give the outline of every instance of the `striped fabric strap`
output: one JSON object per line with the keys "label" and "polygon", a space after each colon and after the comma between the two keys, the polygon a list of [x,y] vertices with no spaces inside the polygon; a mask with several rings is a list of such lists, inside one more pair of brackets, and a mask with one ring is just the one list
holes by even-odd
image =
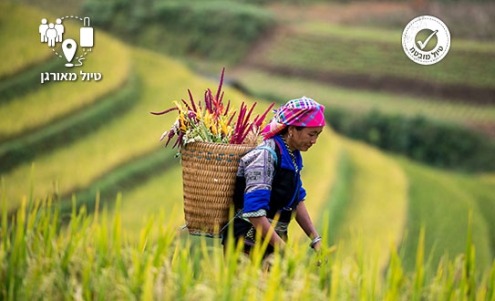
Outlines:
{"label": "striped fabric strap", "polygon": [[261,145],[263,146],[258,146],[257,149],[261,149],[268,150],[272,156],[275,162],[275,166],[277,166],[278,162],[278,158],[276,153],[275,150],[274,150],[270,147],[266,145]]}

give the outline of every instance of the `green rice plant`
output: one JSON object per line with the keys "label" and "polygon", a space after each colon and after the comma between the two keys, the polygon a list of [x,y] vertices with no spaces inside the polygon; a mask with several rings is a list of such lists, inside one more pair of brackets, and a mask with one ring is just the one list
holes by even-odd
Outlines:
{"label": "green rice plant", "polygon": [[[22,208],[10,223],[4,215],[2,219],[2,242],[0,246],[0,295],[3,300],[65,300],[69,299],[104,300],[277,300],[281,299],[304,300],[410,300],[419,295],[422,300],[490,300],[493,296],[493,278],[495,274],[495,264],[481,270],[469,260],[468,249],[453,260],[444,257],[431,277],[425,277],[422,286],[411,286],[418,278],[417,274],[406,272],[396,252],[388,266],[386,276],[390,280],[383,286],[379,286],[381,275],[373,271],[374,260],[356,249],[349,253],[339,246],[332,248],[323,248],[319,254],[310,253],[299,242],[291,242],[284,253],[275,253],[268,271],[255,257],[247,258],[241,251],[241,245],[231,245],[224,251],[216,240],[178,236],[173,225],[168,220],[164,210],[148,216],[148,222],[140,228],[139,241],[127,241],[127,232],[122,227],[119,206],[110,214],[106,208],[98,209],[91,215],[83,208],[73,211],[70,222],[64,226],[60,224],[56,207],[49,201],[32,200],[30,204],[23,202]],[[468,271],[480,275],[474,279],[466,277]]]}
{"label": "green rice plant", "polygon": [[495,221],[492,216],[495,216],[495,182],[483,181],[488,177],[485,175],[480,175],[458,174],[455,178],[455,185],[457,185],[470,194],[475,198],[477,207],[478,207],[480,213],[484,219],[487,225],[489,237],[489,243],[493,254],[495,254]]}
{"label": "green rice plant", "polygon": [[421,228],[419,236],[418,245],[416,252],[415,271],[415,275],[413,281],[413,300],[421,300],[423,291],[425,284],[425,267],[424,269],[425,261],[425,249],[424,245],[425,237],[425,232],[424,228]]}
{"label": "green rice plant", "polygon": [[403,292],[406,278],[406,274],[403,268],[401,259],[396,249],[396,245],[391,245],[390,254],[390,258],[386,273],[386,277],[384,283],[384,300],[391,301],[395,300],[399,300]]}
{"label": "green rice plant", "polygon": [[487,280],[487,287],[486,294],[487,300],[493,300],[495,297],[495,261],[492,265],[491,272]]}

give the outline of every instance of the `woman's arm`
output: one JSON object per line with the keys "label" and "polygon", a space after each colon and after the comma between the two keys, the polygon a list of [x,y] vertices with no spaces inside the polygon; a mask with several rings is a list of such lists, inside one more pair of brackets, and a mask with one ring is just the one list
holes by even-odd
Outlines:
{"label": "woman's arm", "polygon": [[[308,237],[313,240],[318,237],[319,237],[319,235],[316,229],[313,224],[306,207],[304,202],[300,202],[296,208],[296,220]],[[317,251],[320,247],[321,243],[319,241],[313,246]]]}
{"label": "woman's arm", "polygon": [[278,247],[283,248],[285,245],[285,243],[281,237],[275,232],[273,227],[270,223],[266,216],[261,216],[257,217],[249,217],[250,222],[251,222],[256,230],[261,232],[261,234],[263,238],[267,237],[267,235],[271,235],[269,243],[274,247]]}

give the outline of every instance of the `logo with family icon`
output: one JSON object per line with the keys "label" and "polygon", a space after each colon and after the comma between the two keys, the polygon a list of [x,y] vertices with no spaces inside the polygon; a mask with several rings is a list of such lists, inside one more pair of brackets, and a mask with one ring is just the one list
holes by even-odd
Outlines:
{"label": "logo with family icon", "polygon": [[[65,65],[67,67],[82,66],[86,57],[92,50],[94,46],[94,30],[91,26],[89,17],[67,16],[63,17],[57,18],[54,23],[49,22],[46,18],[41,19],[41,23],[39,26],[40,42],[47,45],[48,48],[57,56],[67,61]],[[75,33],[71,32],[69,34],[69,29],[73,31],[73,28],[79,26],[79,30]]]}

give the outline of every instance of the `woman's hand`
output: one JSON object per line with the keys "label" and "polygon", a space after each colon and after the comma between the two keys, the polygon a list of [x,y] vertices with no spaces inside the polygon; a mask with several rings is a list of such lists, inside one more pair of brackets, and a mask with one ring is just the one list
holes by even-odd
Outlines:
{"label": "woman's hand", "polygon": [[256,230],[261,232],[262,237],[264,238],[270,235],[270,239],[269,242],[273,247],[277,247],[281,249],[285,248],[285,241],[276,233],[274,228],[271,224],[266,216],[262,216],[258,217],[249,217],[250,222],[251,222]]}
{"label": "woman's hand", "polygon": [[321,249],[321,238],[322,237],[318,236],[314,238],[311,243],[310,246],[312,248],[316,251],[319,252]]}
{"label": "woman's hand", "polygon": [[310,246],[317,251],[321,249],[321,238],[315,228],[310,217],[305,205],[304,202],[300,202],[296,209],[296,220],[307,236],[311,238],[312,241]]}

